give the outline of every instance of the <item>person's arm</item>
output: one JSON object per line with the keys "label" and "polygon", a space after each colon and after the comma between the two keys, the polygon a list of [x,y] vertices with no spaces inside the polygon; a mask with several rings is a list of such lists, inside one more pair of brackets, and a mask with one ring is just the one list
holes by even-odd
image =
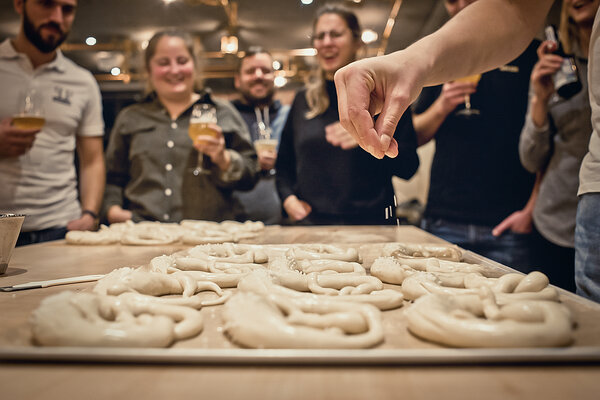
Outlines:
{"label": "person's arm", "polygon": [[106,152],[106,185],[103,202],[101,216],[109,223],[125,222],[132,219],[132,211],[123,208],[125,202],[124,195],[125,188],[130,180],[129,148],[131,139],[129,135],[123,135],[121,131],[127,120],[129,112],[125,109],[119,113],[116,120],[110,135],[108,146]]}
{"label": "person's arm", "polygon": [[[335,79],[338,96],[340,120],[342,124],[355,138],[361,147],[380,159],[385,155],[392,157],[397,156],[397,145],[392,136],[400,117],[416,98],[423,87],[444,83],[454,79],[488,70],[508,62],[524,50],[542,24],[551,4],[551,0],[487,0],[476,2],[464,9],[437,31],[403,50],[385,56],[360,60],[345,66],[336,72]],[[371,116],[381,114],[375,124]]]}
{"label": "person's arm", "polygon": [[[214,153],[205,153],[210,157],[213,164],[211,178],[214,184],[222,188],[229,188],[239,190],[248,190],[253,188],[258,179],[258,171],[257,156],[251,141],[247,126],[241,115],[230,102],[220,99],[213,98],[217,105],[218,121],[217,128],[223,132],[219,136],[220,144]],[[203,150],[195,145],[198,150]]]}
{"label": "person's arm", "polygon": [[418,146],[428,143],[435,135],[450,113],[454,111],[458,105],[465,102],[465,95],[469,95],[474,93],[477,85],[476,83],[458,82],[450,82],[443,85],[440,94],[432,104],[426,110],[421,113],[413,113],[413,123],[417,136]]}
{"label": "person's arm", "polygon": [[304,95],[301,93],[296,95],[283,130],[281,136],[275,168],[276,168],[276,187],[285,213],[294,221],[304,219],[311,211],[310,205],[296,196],[294,188],[296,181],[296,160],[294,148],[294,116],[298,102],[298,96]]}
{"label": "person's arm", "polygon": [[82,211],[82,216],[78,219],[70,221],[67,225],[67,230],[91,230],[96,228],[96,219],[91,213],[97,216],[100,211],[101,204],[105,186],[105,168],[102,137],[88,137],[78,136],[76,140],[76,146],[79,159],[79,188]]}
{"label": "person's arm", "polygon": [[529,102],[525,122],[520,136],[519,147],[519,154],[522,165],[530,172],[537,172],[544,169],[550,157],[552,134],[555,129],[550,117],[548,104],[555,91],[552,76],[561,66],[563,58],[550,52],[556,49],[556,43],[549,41],[545,41],[537,48],[538,60],[531,72]]}

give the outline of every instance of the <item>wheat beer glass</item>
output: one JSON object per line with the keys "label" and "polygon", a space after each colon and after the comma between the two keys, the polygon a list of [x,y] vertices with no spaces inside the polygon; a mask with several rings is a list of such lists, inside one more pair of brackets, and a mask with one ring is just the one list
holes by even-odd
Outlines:
{"label": "wheat beer glass", "polygon": [[[208,136],[217,137],[218,132],[208,126],[211,124],[217,124],[217,115],[215,106],[211,104],[201,103],[193,106],[190,121],[188,133],[189,136],[194,143],[199,143],[203,142],[197,138],[200,136]],[[203,166],[203,159],[204,155],[202,152],[198,152],[198,158],[196,167],[193,172],[196,177],[200,174],[206,174],[211,171]]]}

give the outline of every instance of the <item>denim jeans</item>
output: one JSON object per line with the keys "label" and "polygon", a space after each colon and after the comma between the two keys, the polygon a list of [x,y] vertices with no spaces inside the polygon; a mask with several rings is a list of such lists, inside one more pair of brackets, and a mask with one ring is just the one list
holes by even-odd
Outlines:
{"label": "denim jeans", "polygon": [[493,226],[488,226],[458,223],[436,218],[428,218],[423,220],[421,227],[433,235],[490,259],[525,273],[531,272],[536,269],[532,265],[532,251],[530,241],[530,235],[507,232],[498,237],[492,235]]}
{"label": "denim jeans", "polygon": [[575,279],[577,288],[575,293],[600,303],[600,193],[586,193],[580,197],[577,210],[575,236]]}
{"label": "denim jeans", "polygon": [[49,229],[27,232],[21,232],[19,236],[17,241],[16,246],[20,246],[49,241],[64,239],[67,232],[67,228],[49,228]]}

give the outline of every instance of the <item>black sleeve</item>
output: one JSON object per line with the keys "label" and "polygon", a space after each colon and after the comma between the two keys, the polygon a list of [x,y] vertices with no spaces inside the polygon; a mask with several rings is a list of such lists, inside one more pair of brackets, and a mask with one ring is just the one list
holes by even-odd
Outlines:
{"label": "black sleeve", "polygon": [[296,162],[294,144],[294,120],[295,116],[298,112],[298,96],[301,94],[297,94],[292,105],[285,125],[282,132],[279,147],[275,168],[276,168],[276,185],[279,196],[282,202],[291,195],[295,194],[294,189],[296,182]]}

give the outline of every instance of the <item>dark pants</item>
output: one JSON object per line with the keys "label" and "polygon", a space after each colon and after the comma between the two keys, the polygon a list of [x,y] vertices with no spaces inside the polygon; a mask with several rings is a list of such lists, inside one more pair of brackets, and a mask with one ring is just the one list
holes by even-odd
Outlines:
{"label": "dark pants", "polygon": [[529,234],[520,234],[512,232],[504,232],[501,236],[497,237],[492,235],[493,226],[487,226],[471,224],[464,224],[437,218],[427,218],[422,221],[421,227],[430,233],[452,243],[490,259],[525,273],[532,271],[533,253]]}
{"label": "dark pants", "polygon": [[559,246],[545,239],[537,230],[534,225],[532,236],[532,245],[535,251],[534,267],[548,276],[550,283],[575,293],[575,274],[574,270],[575,258],[575,249],[573,248]]}
{"label": "dark pants", "polygon": [[20,246],[49,241],[64,239],[67,232],[66,226],[62,228],[52,228],[36,231],[25,232],[21,232],[18,238],[16,245],[17,247]]}

